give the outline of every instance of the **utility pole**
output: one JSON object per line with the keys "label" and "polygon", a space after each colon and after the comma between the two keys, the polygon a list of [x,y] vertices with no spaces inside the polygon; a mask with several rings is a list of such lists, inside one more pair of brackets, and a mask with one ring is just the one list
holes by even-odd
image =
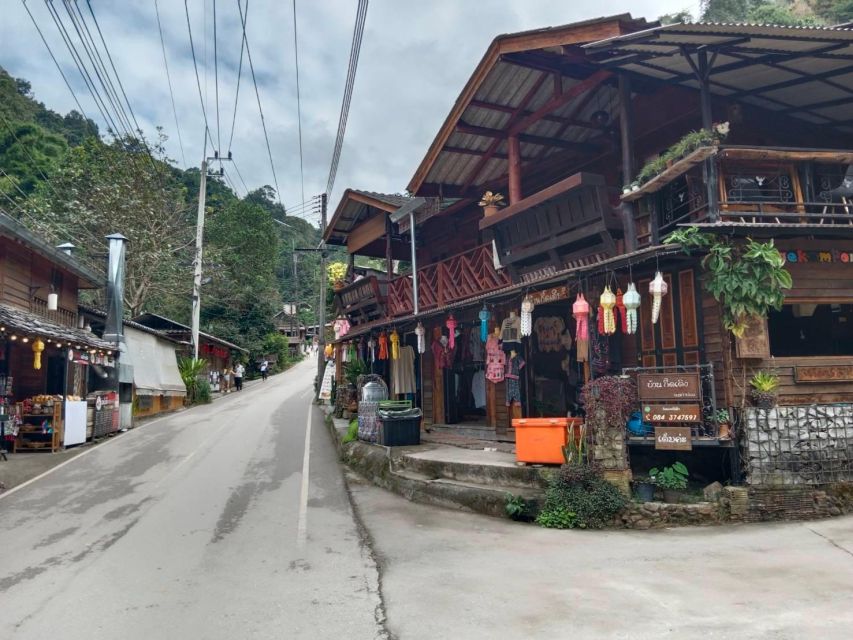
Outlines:
{"label": "utility pole", "polygon": [[[217,150],[213,157],[206,157],[201,164],[201,169],[197,216],[196,243],[192,300],[192,334],[193,356],[196,361],[199,357],[200,307],[200,300],[202,280],[203,237],[205,218],[207,171],[208,167],[208,161],[232,160],[232,156],[230,151],[227,158],[220,158]],[[217,175],[223,175],[224,171],[221,167]]]}
{"label": "utility pole", "polygon": [[[292,240],[293,279],[293,292],[291,314],[291,328],[290,333],[292,338],[294,335],[294,318],[298,312],[298,288],[297,265],[297,255],[295,245],[295,240]],[[299,333],[298,320],[298,316],[296,319],[296,333],[297,339]],[[297,356],[301,350],[301,345],[297,342]]]}
{"label": "utility pole", "polygon": [[321,223],[320,228],[321,236],[319,250],[320,248],[320,289],[318,339],[318,369],[316,393],[318,399],[324,372],[325,357],[324,352],[325,348],[326,298],[327,281],[326,264],[326,250],[324,237],[327,223],[327,193],[321,194]]}

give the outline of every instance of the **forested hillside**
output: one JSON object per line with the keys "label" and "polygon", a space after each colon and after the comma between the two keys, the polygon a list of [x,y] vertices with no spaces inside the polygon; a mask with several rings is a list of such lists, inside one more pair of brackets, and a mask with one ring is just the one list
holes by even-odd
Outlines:
{"label": "forested hillside", "polygon": [[[37,101],[27,80],[13,78],[0,66],[0,210],[56,243],[73,242],[81,260],[103,271],[106,246],[104,236],[118,231],[130,239],[127,257],[126,312],[129,317],[147,310],[189,323],[195,229],[200,169],[181,170],[164,154],[165,135],[153,140],[101,136],[95,124],[74,111],[62,116]],[[298,254],[299,283],[293,281],[292,248],[318,246],[319,229],[303,219],[287,217],[272,186],[261,187],[240,198],[220,177],[209,177],[207,182],[202,329],[257,351],[273,328],[272,317],[285,301],[302,303],[303,320],[313,323],[319,274],[319,255]],[[90,302],[100,304],[99,293]]]}
{"label": "forested hillside", "polygon": [[853,22],[853,0],[702,0],[698,17],[689,10],[660,17],[664,23],[690,21],[697,19],[707,22],[738,23],[756,23],[797,26],[831,26]]}

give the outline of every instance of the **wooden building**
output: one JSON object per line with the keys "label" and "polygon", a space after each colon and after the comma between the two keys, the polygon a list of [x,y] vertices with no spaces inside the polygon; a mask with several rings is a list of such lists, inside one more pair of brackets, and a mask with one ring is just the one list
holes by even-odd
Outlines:
{"label": "wooden building", "polygon": [[[386,273],[350,282],[336,296],[339,311],[348,317],[350,329],[338,342],[358,345],[396,330],[406,344],[416,344],[415,326],[424,325],[427,348],[418,359],[419,397],[427,425],[460,424],[499,438],[512,438],[512,415],[558,415],[579,409],[579,393],[587,378],[609,374],[688,372],[701,376],[701,418],[690,425],[695,446],[723,449],[737,477],[738,439],[720,438],[716,411],[724,408],[744,418],[737,436],[748,450],[744,377],[764,368],[780,375],[780,406],[827,406],[853,403],[853,68],[853,31],[841,28],[792,28],[760,25],[660,24],[621,15],[584,22],[496,37],[471,75],[407,187],[408,197],[347,190],[325,232],[325,242],[346,247],[350,254],[386,259]],[[794,283],[783,309],[760,320],[740,342],[722,325],[720,304],[705,290],[701,259],[662,242],[671,231],[687,226],[734,238],[773,239],[785,258]],[[472,401],[471,381],[486,363],[460,356],[486,313],[489,333],[529,296],[534,303],[532,335],[516,348],[528,365],[520,372],[521,402],[506,406],[507,383],[486,384],[486,407]],[[604,340],[593,325],[591,346],[579,338],[571,306],[581,292],[589,303],[594,324],[603,290],[626,292],[631,282],[642,296],[637,333],[620,331]],[[637,178],[643,166],[686,138],[692,130],[709,135],[651,174]],[[667,285],[658,321],[652,323],[649,287],[658,270]],[[493,211],[477,205],[487,190],[507,195],[506,207]],[[451,334],[464,344],[450,355],[440,339]],[[640,437],[631,452],[637,459],[652,442]]]}

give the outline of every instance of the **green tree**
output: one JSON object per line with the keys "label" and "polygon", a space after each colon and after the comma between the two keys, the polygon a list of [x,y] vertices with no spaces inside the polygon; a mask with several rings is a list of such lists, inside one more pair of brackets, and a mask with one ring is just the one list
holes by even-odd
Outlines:
{"label": "green tree", "polygon": [[0,167],[5,175],[0,174],[0,179],[5,178],[7,183],[0,182],[0,190],[12,199],[19,200],[33,192],[39,183],[49,178],[55,167],[64,157],[68,149],[66,141],[60,136],[49,132],[37,124],[6,122],[7,126],[0,128]]}

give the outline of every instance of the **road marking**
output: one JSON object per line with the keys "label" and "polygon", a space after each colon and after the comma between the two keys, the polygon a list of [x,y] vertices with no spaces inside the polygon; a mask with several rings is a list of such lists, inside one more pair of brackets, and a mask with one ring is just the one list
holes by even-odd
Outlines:
{"label": "road marking", "polygon": [[312,417],[312,411],[313,405],[309,403],[308,409],[302,469],[302,475],[297,532],[297,544],[301,547],[305,545],[307,534],[307,509],[309,482],[310,448]]}

